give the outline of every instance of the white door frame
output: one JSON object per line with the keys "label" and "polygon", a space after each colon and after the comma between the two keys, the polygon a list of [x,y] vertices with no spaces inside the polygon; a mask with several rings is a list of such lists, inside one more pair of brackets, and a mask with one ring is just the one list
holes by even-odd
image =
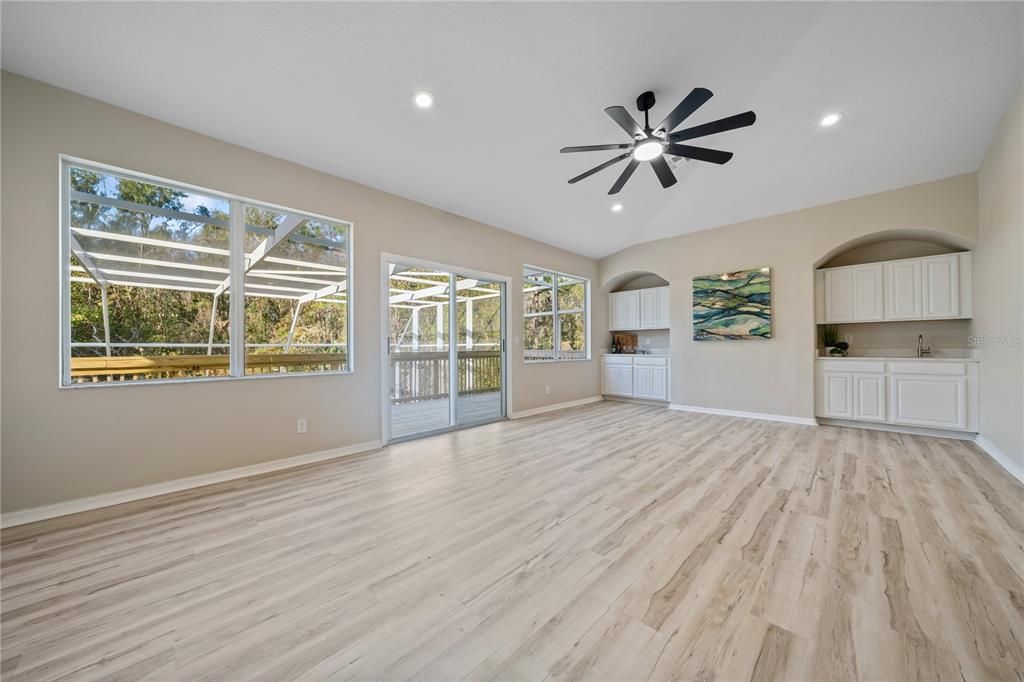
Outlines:
{"label": "white door frame", "polygon": [[[386,445],[392,440],[390,430],[390,344],[389,333],[390,311],[390,275],[388,264],[394,263],[434,269],[457,275],[504,283],[501,318],[503,343],[501,369],[502,394],[501,398],[502,418],[509,419],[511,400],[511,387],[508,380],[509,356],[507,339],[509,334],[509,289],[513,279],[507,276],[449,264],[382,251],[380,264],[381,318],[380,324],[381,340],[380,386],[381,390],[381,442]],[[449,350],[454,349],[457,357],[456,315],[452,312],[456,309],[449,300]],[[449,373],[450,386],[455,384],[456,390],[450,392],[450,409],[454,412],[457,402],[457,362]],[[446,430],[455,430],[459,428],[457,420],[452,419],[452,423]],[[455,295],[454,287],[450,287],[450,295]]]}

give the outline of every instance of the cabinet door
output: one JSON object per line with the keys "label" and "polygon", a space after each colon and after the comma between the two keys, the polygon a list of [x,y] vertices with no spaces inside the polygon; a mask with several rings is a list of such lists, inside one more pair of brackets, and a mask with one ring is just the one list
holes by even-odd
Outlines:
{"label": "cabinet door", "polygon": [[614,365],[604,364],[602,378],[602,394],[613,394],[614,392],[616,375]]}
{"label": "cabinet door", "polygon": [[620,395],[627,396],[634,396],[634,387],[633,383],[634,379],[633,368],[629,365],[622,365],[617,368],[618,372],[617,384]]}
{"label": "cabinet door", "polygon": [[640,302],[639,291],[629,291],[627,292],[622,292],[626,302],[626,325],[625,329],[638,329],[640,326]]}
{"label": "cabinet door", "polygon": [[651,398],[651,367],[633,367],[633,398]]}
{"label": "cabinet door", "polygon": [[841,373],[825,372],[824,377],[824,416],[829,417],[849,419],[853,419],[853,390],[852,373]]}
{"label": "cabinet door", "polygon": [[959,315],[959,258],[958,254],[922,258],[922,278],[923,318],[934,318],[955,317]]}
{"label": "cabinet door", "polygon": [[853,321],[853,274],[850,268],[824,270],[825,308],[825,319],[828,323]]}
{"label": "cabinet door", "polygon": [[918,319],[922,318],[922,261],[918,259],[885,263],[886,288],[885,320]]}
{"label": "cabinet door", "polygon": [[885,399],[885,376],[880,374],[853,374],[853,381],[854,396],[853,401],[853,420],[885,422],[887,418]]}
{"label": "cabinet door", "polygon": [[656,400],[668,400],[667,389],[667,368],[663,367],[650,367],[650,398]]}
{"label": "cabinet door", "polygon": [[658,308],[658,298],[657,289],[639,289],[640,299],[640,328],[648,329],[659,327]]}
{"label": "cabinet door", "polygon": [[621,330],[626,328],[627,320],[627,301],[624,295],[625,292],[617,292],[609,294],[611,327],[612,330]]}
{"label": "cabinet door", "polygon": [[893,374],[890,379],[890,421],[894,423],[919,426],[965,430],[967,425],[966,410],[966,377],[911,375]]}
{"label": "cabinet door", "polygon": [[605,364],[604,369],[603,393],[609,395],[617,395],[630,396],[632,393],[632,365],[626,364]]}
{"label": "cabinet door", "polygon": [[884,269],[882,263],[875,263],[852,268],[853,295],[852,300],[853,309],[851,318],[855,321],[878,321],[884,318],[883,294],[883,275]]}
{"label": "cabinet door", "polygon": [[657,305],[658,311],[657,315],[658,323],[657,327],[666,329],[670,328],[671,324],[670,301],[670,291],[669,287],[662,287],[657,289]]}

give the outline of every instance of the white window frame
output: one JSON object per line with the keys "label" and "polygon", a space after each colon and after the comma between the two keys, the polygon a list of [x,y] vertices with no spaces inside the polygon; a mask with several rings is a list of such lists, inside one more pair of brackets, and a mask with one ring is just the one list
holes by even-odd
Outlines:
{"label": "white window frame", "polygon": [[[591,360],[591,280],[585,277],[544,267],[524,264],[520,280],[520,292],[527,270],[552,276],[553,283],[551,312],[525,313],[525,303],[522,307],[523,324],[521,329],[525,329],[525,321],[529,318],[551,316],[553,329],[553,358],[528,358],[525,354],[527,350],[523,344],[523,361],[528,364],[559,362],[578,362]],[[560,318],[562,314],[577,314],[584,313],[584,357],[559,357],[560,353],[561,331]],[[585,294],[584,309],[558,310],[558,277],[565,277],[577,280],[584,284]]]}
{"label": "white window frame", "polygon": [[[59,362],[58,387],[64,389],[105,388],[116,386],[138,386],[244,380],[275,379],[299,377],[347,375],[355,373],[354,295],[354,222],[224,192],[64,154],[59,154],[59,180],[60,220],[58,257],[59,325]],[[135,181],[160,185],[178,190],[198,193],[226,201],[230,204],[229,231],[229,291],[241,291],[243,295],[230,297],[229,320],[229,375],[214,377],[189,377],[132,381],[115,381],[71,383],[70,210],[70,170],[71,166],[111,174]],[[245,355],[245,230],[244,205],[257,207],[347,226],[346,243],[346,349],[347,370],[272,373],[245,375]]]}

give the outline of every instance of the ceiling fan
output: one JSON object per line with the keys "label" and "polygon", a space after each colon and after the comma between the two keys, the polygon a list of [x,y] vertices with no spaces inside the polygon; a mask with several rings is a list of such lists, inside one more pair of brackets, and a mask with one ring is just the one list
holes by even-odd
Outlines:
{"label": "ceiling fan", "polygon": [[645,114],[643,129],[622,106],[606,107],[605,112],[634,140],[630,143],[564,147],[560,153],[595,151],[629,150],[569,180],[573,184],[632,156],[628,164],[607,194],[617,194],[635,171],[640,162],[649,161],[663,187],[668,188],[676,183],[676,179],[665,157],[667,155],[719,164],[726,164],[734,155],[730,152],[679,144],[679,142],[752,125],[756,119],[755,112],[749,111],[675,132],[671,132],[712,97],[714,93],[704,88],[694,88],[668,115],[662,122],[652,128],[649,122],[649,112],[655,103],[655,94],[649,91],[643,93],[636,99],[637,108]]}

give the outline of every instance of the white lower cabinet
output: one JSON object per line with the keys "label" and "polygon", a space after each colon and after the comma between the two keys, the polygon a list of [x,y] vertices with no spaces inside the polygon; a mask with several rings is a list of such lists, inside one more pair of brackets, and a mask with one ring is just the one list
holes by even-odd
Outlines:
{"label": "white lower cabinet", "polygon": [[632,397],[633,393],[633,368],[631,363],[611,363],[606,361],[604,364],[603,383],[603,393],[607,395],[626,396]]}
{"label": "white lower cabinet", "polygon": [[975,362],[939,362],[923,360],[885,360],[821,359],[816,364],[816,415],[821,417],[960,431],[978,431],[978,368]]}
{"label": "white lower cabinet", "polygon": [[667,358],[659,357],[623,355],[605,355],[603,359],[603,394],[608,395],[662,401],[668,401],[669,366]]}
{"label": "white lower cabinet", "polygon": [[853,415],[853,375],[847,372],[825,372],[824,377],[824,403],[823,416],[851,419]]}
{"label": "white lower cabinet", "polygon": [[887,418],[886,409],[886,395],[885,391],[886,379],[885,375],[869,374],[853,374],[853,419],[857,420],[885,422]]}

